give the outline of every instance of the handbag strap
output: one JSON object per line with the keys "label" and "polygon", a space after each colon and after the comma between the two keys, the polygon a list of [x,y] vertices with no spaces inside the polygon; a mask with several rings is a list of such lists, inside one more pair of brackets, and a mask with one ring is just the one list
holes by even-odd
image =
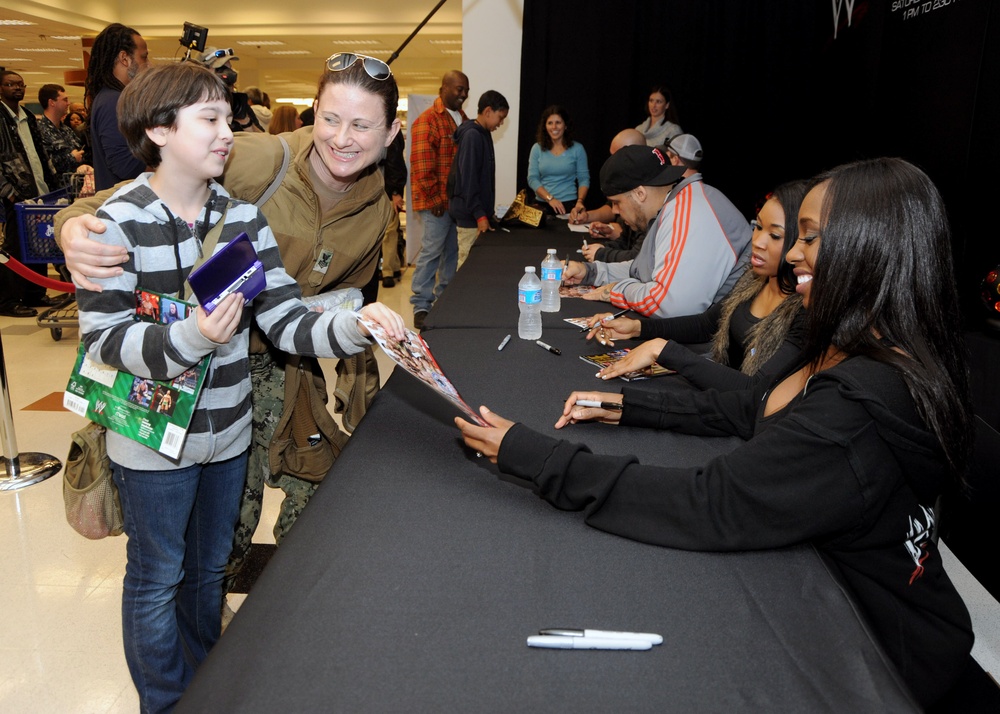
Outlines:
{"label": "handbag strap", "polygon": [[255,203],[255,207],[260,208],[270,199],[277,190],[287,172],[290,162],[290,148],[286,140],[282,136],[277,136],[282,146],[283,152],[282,163],[276,176],[272,182],[261,196]]}
{"label": "handbag strap", "polygon": [[[207,259],[213,255],[224,228],[228,207],[228,203],[223,209],[219,220],[206,234],[202,242],[202,247],[201,254],[192,267],[189,275],[199,268]],[[189,301],[193,291],[188,280],[185,279],[183,293],[184,291],[183,300]]]}

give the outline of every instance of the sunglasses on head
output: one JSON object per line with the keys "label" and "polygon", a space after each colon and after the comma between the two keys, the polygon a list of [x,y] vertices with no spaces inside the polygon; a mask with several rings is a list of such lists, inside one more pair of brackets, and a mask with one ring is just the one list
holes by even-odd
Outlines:
{"label": "sunglasses on head", "polygon": [[359,54],[349,53],[335,53],[328,58],[326,62],[327,69],[334,72],[347,70],[359,60],[363,61],[363,68],[371,78],[380,81],[384,81],[390,78],[392,74],[388,64],[376,58]]}

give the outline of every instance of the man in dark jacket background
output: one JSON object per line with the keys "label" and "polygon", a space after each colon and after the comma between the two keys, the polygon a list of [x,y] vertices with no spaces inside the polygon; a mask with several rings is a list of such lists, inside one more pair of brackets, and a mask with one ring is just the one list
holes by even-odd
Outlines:
{"label": "man in dark jacket background", "polygon": [[[55,171],[45,151],[35,116],[19,105],[24,98],[26,86],[21,75],[12,71],[5,71],[0,74],[0,133],[0,191],[6,224],[4,234],[3,247],[16,258],[22,258],[14,204],[47,193],[57,186]],[[30,282],[5,268],[0,270],[0,315],[15,317],[33,317],[38,313],[32,306],[48,307],[53,303],[47,298],[45,288]],[[43,264],[30,266],[37,274],[45,275],[48,266]]]}
{"label": "man in dark jacket background", "polygon": [[493,228],[495,204],[495,154],[491,133],[502,125],[509,112],[509,104],[503,95],[494,90],[487,90],[479,100],[476,120],[460,125],[454,134],[457,150],[448,183],[449,213],[457,225],[458,241],[458,268],[464,263],[478,235]]}

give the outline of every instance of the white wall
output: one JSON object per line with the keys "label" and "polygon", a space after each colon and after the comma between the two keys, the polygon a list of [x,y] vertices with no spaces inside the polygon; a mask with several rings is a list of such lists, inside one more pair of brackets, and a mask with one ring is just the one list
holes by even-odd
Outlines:
{"label": "white wall", "polygon": [[520,81],[520,62],[523,21],[523,0],[463,0],[463,72],[469,77],[471,90],[464,108],[470,118],[475,116],[479,98],[484,91],[491,89],[498,91],[506,97],[511,106],[507,120],[494,134],[497,167],[496,196],[497,203],[509,204],[515,195],[516,175]]}

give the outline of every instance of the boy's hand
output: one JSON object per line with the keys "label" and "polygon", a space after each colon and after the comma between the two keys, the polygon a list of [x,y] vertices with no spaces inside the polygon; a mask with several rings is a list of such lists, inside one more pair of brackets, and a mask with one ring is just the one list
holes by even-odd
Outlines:
{"label": "boy's hand", "polygon": [[239,293],[228,295],[212,313],[207,313],[200,305],[196,311],[197,326],[201,334],[208,339],[218,344],[227,344],[232,338],[239,326],[243,309],[243,296]]}

